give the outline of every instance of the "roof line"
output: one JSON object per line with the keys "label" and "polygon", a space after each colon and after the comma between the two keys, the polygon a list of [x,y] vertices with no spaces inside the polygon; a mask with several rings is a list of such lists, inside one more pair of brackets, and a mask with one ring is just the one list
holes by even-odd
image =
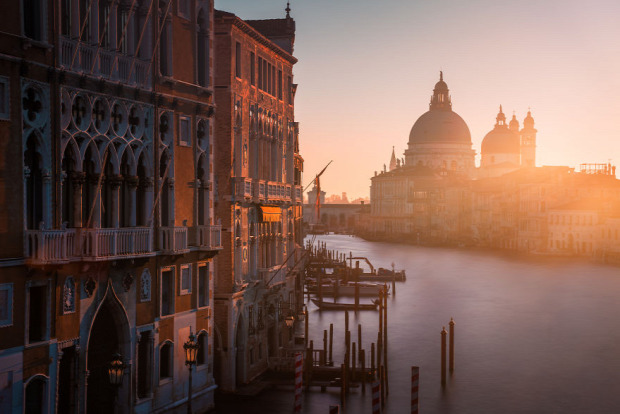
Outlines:
{"label": "roof line", "polygon": [[215,11],[222,12],[221,16],[215,18],[215,20],[220,19],[226,21],[230,21],[232,25],[236,26],[259,42],[281,55],[287,60],[293,64],[297,63],[298,59],[276,44],[272,41],[239,17],[232,13],[217,10]]}

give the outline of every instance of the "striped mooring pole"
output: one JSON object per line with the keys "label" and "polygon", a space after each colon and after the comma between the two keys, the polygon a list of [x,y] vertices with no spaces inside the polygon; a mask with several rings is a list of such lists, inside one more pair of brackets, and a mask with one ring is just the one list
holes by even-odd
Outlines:
{"label": "striped mooring pole", "polygon": [[303,358],[302,353],[298,352],[295,355],[295,394],[294,413],[300,413],[302,408],[302,386],[303,364]]}
{"label": "striped mooring pole", "polygon": [[415,366],[412,366],[411,389],[411,414],[418,414],[418,401],[419,379],[419,367]]}
{"label": "striped mooring pole", "polygon": [[381,412],[381,392],[380,381],[377,380],[372,383],[372,413],[375,414],[380,414]]}

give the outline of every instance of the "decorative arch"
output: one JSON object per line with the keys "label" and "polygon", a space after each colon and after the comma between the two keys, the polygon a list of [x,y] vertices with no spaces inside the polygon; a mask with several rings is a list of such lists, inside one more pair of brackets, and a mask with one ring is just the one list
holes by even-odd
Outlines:
{"label": "decorative arch", "polygon": [[[129,317],[125,308],[115,292],[111,279],[108,279],[106,288],[89,324],[86,342],[86,369],[88,373],[88,380],[86,384],[86,400],[87,412],[93,411],[93,407],[97,407],[97,411],[102,411],[110,409],[110,413],[114,408],[113,388],[111,389],[106,375],[107,367],[114,354],[118,352],[124,361],[131,360],[133,356],[131,341]],[[120,387],[118,399],[120,405],[129,404],[129,387]],[[124,375],[130,377],[131,373],[127,369]],[[129,377],[122,382],[128,384]]]}
{"label": "decorative arch", "polygon": [[33,412],[39,412],[44,413],[48,412],[49,406],[49,377],[43,374],[36,374],[24,381],[23,400],[24,412],[28,413]]}

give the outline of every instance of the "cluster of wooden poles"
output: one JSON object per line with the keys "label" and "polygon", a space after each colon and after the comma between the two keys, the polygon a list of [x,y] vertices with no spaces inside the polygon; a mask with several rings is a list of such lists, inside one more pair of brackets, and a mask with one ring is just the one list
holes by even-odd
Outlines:
{"label": "cluster of wooden poles", "polygon": [[[342,407],[346,406],[346,398],[349,394],[352,383],[361,384],[362,394],[366,394],[366,382],[380,381],[381,387],[381,405],[383,406],[389,393],[388,370],[388,326],[387,299],[388,295],[381,290],[379,296],[379,329],[376,342],[371,343],[370,354],[370,367],[367,367],[366,350],[362,348],[362,324],[357,325],[357,343],[352,341],[349,320],[349,312],[345,310],[345,336],[344,345],[345,353],[340,373],[340,393]],[[305,328],[306,348],[304,366],[304,382],[306,389],[311,385],[316,355],[321,355],[320,350],[315,350],[313,340],[308,341],[309,321],[308,314],[306,306]],[[319,365],[333,366],[333,343],[334,327],[332,322],[328,330],[323,331],[323,361],[319,360]]]}

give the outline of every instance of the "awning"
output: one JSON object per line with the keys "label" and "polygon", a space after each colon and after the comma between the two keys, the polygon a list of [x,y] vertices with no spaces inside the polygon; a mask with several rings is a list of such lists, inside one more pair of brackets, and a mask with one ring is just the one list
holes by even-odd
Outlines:
{"label": "awning", "polygon": [[260,207],[262,214],[262,220],[260,221],[267,222],[277,222],[281,221],[281,207],[276,207],[262,206]]}

